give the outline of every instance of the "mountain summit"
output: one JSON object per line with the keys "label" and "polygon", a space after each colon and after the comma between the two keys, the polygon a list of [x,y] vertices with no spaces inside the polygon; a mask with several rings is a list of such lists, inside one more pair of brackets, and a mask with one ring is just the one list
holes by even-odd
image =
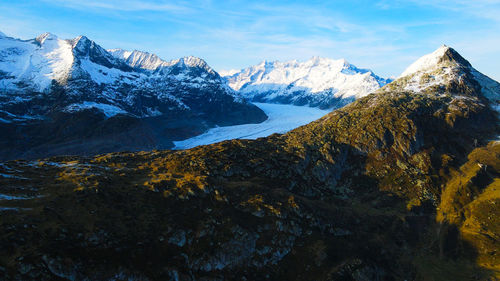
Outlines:
{"label": "mountain summit", "polygon": [[433,52],[420,58],[412,64],[401,74],[399,78],[392,83],[381,89],[380,92],[397,90],[404,91],[442,93],[458,94],[463,95],[464,93],[459,90],[465,87],[471,91],[464,94],[478,96],[479,91],[486,98],[496,105],[500,99],[500,83],[497,82],[476,70],[472,65],[457,52],[453,48],[443,45]]}
{"label": "mountain summit", "polygon": [[238,72],[224,77],[230,86],[244,96],[253,101],[305,105],[323,108],[338,108],[356,99],[365,96],[391,81],[379,77],[369,70],[357,68],[343,59],[336,60],[318,57],[313,57],[305,62],[292,61],[282,62],[277,61],[271,62],[265,61],[255,66],[249,67]]}

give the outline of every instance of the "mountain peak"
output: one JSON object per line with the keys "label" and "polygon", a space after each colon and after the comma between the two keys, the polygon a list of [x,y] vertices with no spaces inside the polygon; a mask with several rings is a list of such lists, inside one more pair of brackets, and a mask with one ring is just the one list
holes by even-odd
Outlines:
{"label": "mountain peak", "polygon": [[176,60],[170,61],[171,65],[177,65],[179,64],[184,65],[188,67],[197,67],[205,69],[210,72],[214,72],[208,64],[202,59],[197,57],[191,56],[187,56]]}
{"label": "mountain peak", "polygon": [[73,48],[76,48],[86,46],[90,46],[93,41],[91,40],[87,37],[83,35],[80,35],[72,40],[73,42]]}
{"label": "mountain peak", "polygon": [[0,38],[7,37],[9,37],[7,35],[0,31]]}
{"label": "mountain peak", "polygon": [[[473,96],[481,95],[496,104],[500,101],[500,83],[490,78],[476,70],[473,66],[454,49],[445,45],[441,45],[437,50],[418,59],[405,70],[398,79],[379,90],[379,92],[395,91],[420,92],[435,94],[440,94],[447,93],[452,95],[465,92]],[[469,90],[463,91],[464,86]],[[463,90],[457,91],[458,87]]]}
{"label": "mountain peak", "polygon": [[126,58],[128,64],[133,67],[138,67],[143,69],[154,70],[166,65],[168,63],[163,60],[155,54],[137,50],[130,52],[125,52],[121,55],[128,58]]}
{"label": "mountain peak", "polygon": [[132,53],[131,51],[126,50],[118,48],[113,48],[115,49],[108,49],[107,51],[115,57],[115,58],[127,60]]}
{"label": "mountain peak", "polygon": [[449,66],[449,62],[457,66],[471,67],[470,63],[466,60],[456,51],[452,48],[444,44],[431,53],[423,56],[418,59],[407,68],[399,77],[409,76],[418,72],[423,72],[430,71],[434,69],[439,66]]}
{"label": "mountain peak", "polygon": [[49,32],[46,32],[36,37],[35,41],[36,41],[41,45],[47,40],[57,40],[58,38],[57,36]]}

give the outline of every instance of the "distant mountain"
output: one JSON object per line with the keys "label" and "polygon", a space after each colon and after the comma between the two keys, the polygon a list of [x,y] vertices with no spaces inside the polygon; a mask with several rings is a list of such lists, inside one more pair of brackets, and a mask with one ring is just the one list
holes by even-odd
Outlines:
{"label": "distant mountain", "polygon": [[306,105],[323,108],[338,108],[372,92],[387,84],[391,80],[381,78],[368,69],[360,69],[350,64],[345,59],[335,60],[326,58],[314,57],[304,62],[293,61],[283,62],[276,61],[272,62],[264,61],[258,65],[246,68],[238,72],[228,71],[224,77],[229,86],[245,97],[253,101],[301,105]]}
{"label": "distant mountain", "polygon": [[56,153],[73,154],[97,153],[128,149],[133,150],[172,147],[172,140],[178,140],[199,134],[211,127],[248,123],[263,122],[267,117],[262,110],[247,102],[225,84],[219,75],[200,58],[188,57],[166,62],[153,54],[137,51],[130,52],[118,49],[107,51],[83,35],[66,41],[50,33],[45,33],[32,40],[22,40],[0,35],[0,126],[5,133],[0,138],[0,158],[49,156]]}

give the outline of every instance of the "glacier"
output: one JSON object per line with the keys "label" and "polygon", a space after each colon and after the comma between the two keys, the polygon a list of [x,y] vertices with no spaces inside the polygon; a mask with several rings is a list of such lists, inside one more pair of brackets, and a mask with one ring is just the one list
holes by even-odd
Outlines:
{"label": "glacier", "polygon": [[311,107],[280,104],[260,103],[253,104],[262,109],[268,116],[268,120],[258,124],[249,124],[230,126],[212,128],[203,134],[199,135],[195,137],[180,141],[174,141],[174,149],[179,150],[192,148],[196,146],[210,144],[226,140],[235,139],[255,139],[268,136],[275,133],[285,133],[289,131],[318,119],[330,112],[330,110],[325,110]]}

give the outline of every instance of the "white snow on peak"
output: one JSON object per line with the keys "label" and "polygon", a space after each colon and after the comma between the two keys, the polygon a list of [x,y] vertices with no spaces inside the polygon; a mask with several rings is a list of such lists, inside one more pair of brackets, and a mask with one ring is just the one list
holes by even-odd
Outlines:
{"label": "white snow on peak", "polygon": [[154,70],[158,69],[160,67],[167,65],[167,63],[156,55],[149,53],[135,50],[129,54],[127,58],[127,62],[130,66],[135,67],[141,68],[143,69]]}
{"label": "white snow on peak", "polygon": [[312,57],[311,59],[301,62],[294,60],[284,62],[276,61],[272,62],[264,61],[257,65],[246,68],[234,74],[225,77],[229,86],[248,98],[264,93],[269,94],[265,99],[270,100],[286,96],[292,96],[299,92],[307,94],[305,95],[324,94],[327,90],[332,98],[358,98],[366,95],[376,90],[386,83],[384,80],[374,75],[371,71],[363,69],[359,69],[349,63],[344,59],[340,59],[336,60],[328,58],[318,57]]}
{"label": "white snow on peak", "polygon": [[108,49],[107,51],[111,54],[116,58],[124,60],[127,60],[128,58],[132,53],[132,51],[123,50],[123,49],[116,48],[114,49]]}
{"label": "white snow on peak", "polygon": [[151,53],[136,50],[132,51],[125,50],[121,49],[108,49],[107,51],[113,56],[118,59],[123,60],[130,66],[135,68],[139,68],[149,70],[155,70],[162,67],[170,65],[169,63],[156,55]]}
{"label": "white snow on peak", "polygon": [[80,42],[85,42],[90,41],[88,42],[92,41],[87,37],[83,35],[79,35],[81,36],[78,36],[72,40],[73,42],[73,47],[75,47]]}
{"label": "white snow on peak", "polygon": [[6,34],[0,31],[0,38],[4,37],[8,37]]}
{"label": "white snow on peak", "polygon": [[184,57],[177,59],[172,60],[168,62],[167,61],[167,66],[175,66],[193,68],[201,68],[203,69],[210,74],[216,74],[215,70],[214,70],[202,59],[197,57],[191,56],[186,56],[188,57]]}
{"label": "white snow on peak", "polygon": [[[463,81],[472,78],[481,86],[481,92],[485,98],[489,99],[495,105],[500,103],[500,83],[479,72],[467,62],[459,59],[460,55],[446,45],[443,45],[435,51],[420,58],[408,67],[394,83],[393,85],[397,85],[406,91],[417,92],[433,87],[446,85],[451,81]],[[446,60],[445,64],[440,62],[449,50],[455,52],[451,60]],[[391,91],[393,87],[384,87],[380,91]],[[466,76],[470,74],[473,76]]]}
{"label": "white snow on peak", "polygon": [[35,90],[43,91],[51,85],[52,80],[61,81],[68,77],[73,61],[72,46],[68,41],[59,39],[54,35],[49,33],[45,33],[34,39],[41,45],[33,44],[33,41],[25,41],[7,37],[0,38],[0,71],[8,73],[9,78],[0,80],[0,89],[11,88],[17,88],[17,83],[21,81],[27,81],[34,86]]}
{"label": "white snow on peak", "polygon": [[131,67],[144,69],[154,71],[154,70],[176,66],[199,67],[205,69],[208,73],[214,74],[215,72],[203,59],[193,56],[189,56],[181,58],[168,61],[162,59],[155,54],[150,53],[136,50],[132,51],[129,51],[121,49],[111,49],[106,50],[114,56],[114,57],[125,61]]}
{"label": "white snow on peak", "polygon": [[433,52],[422,57],[417,60],[408,67],[400,76],[401,77],[407,76],[415,73],[418,72],[424,71],[435,68],[439,61],[450,48],[447,45],[443,45]]}
{"label": "white snow on peak", "polygon": [[42,34],[38,36],[37,36],[35,40],[41,44],[45,44],[43,43],[47,40],[57,40],[58,38],[57,36],[49,32],[47,32]]}
{"label": "white snow on peak", "polygon": [[202,59],[192,56],[188,56],[186,57],[181,57],[183,58],[173,60],[169,62],[169,65],[172,65],[183,64],[189,67],[201,67],[203,68],[207,66],[207,63]]}

